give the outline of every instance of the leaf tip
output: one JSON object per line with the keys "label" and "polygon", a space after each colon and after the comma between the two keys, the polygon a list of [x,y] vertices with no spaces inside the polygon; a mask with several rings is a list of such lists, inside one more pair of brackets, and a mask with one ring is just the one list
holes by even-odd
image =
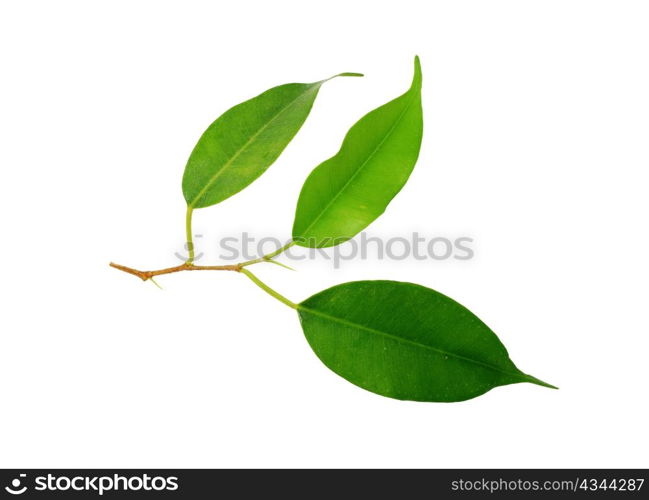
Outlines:
{"label": "leaf tip", "polygon": [[320,82],[319,83],[321,84],[329,81],[338,77],[364,77],[364,74],[360,73],[352,72],[344,72],[335,75]]}
{"label": "leaf tip", "polygon": [[559,390],[559,388],[555,386],[530,375],[525,375],[526,379],[527,382],[551,389]]}
{"label": "leaf tip", "polygon": [[413,87],[422,85],[421,84],[422,78],[422,73],[420,59],[418,55],[415,55],[414,62],[414,72],[413,81],[412,85]]}

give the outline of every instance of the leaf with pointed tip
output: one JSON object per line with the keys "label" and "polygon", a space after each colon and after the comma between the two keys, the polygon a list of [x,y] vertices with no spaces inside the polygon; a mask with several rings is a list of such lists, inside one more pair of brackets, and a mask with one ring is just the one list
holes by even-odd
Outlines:
{"label": "leaf with pointed tip", "polygon": [[419,59],[415,58],[414,76],[410,89],[399,97],[365,115],[348,132],[338,153],[315,168],[306,180],[299,197],[293,228],[293,239],[299,245],[307,247],[331,247],[353,237],[383,213],[387,206],[406,183],[418,158],[423,132],[423,122],[421,102],[421,89],[422,77]]}
{"label": "leaf with pointed tip", "polygon": [[[306,84],[296,83],[277,86],[228,110],[209,126],[199,140],[190,156],[184,172],[182,186],[185,199],[190,208],[201,208],[217,204],[245,188],[257,178],[276,160],[304,123],[312,107],[320,88],[327,80]],[[342,73],[335,76],[363,76],[357,73]]]}
{"label": "leaf with pointed tip", "polygon": [[506,349],[492,330],[466,308],[443,294],[416,284],[391,281],[359,281],[346,283],[325,290],[300,303],[297,308],[304,333],[313,350],[326,366],[347,380],[369,391],[395,399],[436,402],[451,402],[467,400],[482,395],[494,387],[523,382],[528,382],[548,387],[554,387],[520,371],[510,359]]}

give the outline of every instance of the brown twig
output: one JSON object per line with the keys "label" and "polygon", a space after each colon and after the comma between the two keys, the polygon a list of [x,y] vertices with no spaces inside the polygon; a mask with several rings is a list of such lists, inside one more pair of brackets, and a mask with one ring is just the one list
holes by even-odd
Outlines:
{"label": "brown twig", "polygon": [[181,265],[173,267],[150,271],[142,271],[111,262],[109,265],[112,267],[127,273],[138,277],[144,281],[151,279],[152,277],[161,275],[184,271],[197,271],[206,270],[231,271],[240,272],[242,268],[240,264],[230,265],[206,266],[201,266],[185,263]]}

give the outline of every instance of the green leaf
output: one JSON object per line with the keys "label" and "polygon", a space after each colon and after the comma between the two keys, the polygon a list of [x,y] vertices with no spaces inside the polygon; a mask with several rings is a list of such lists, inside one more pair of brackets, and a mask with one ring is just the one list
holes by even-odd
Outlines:
{"label": "green leaf", "polygon": [[314,295],[297,306],[303,330],[311,347],[324,364],[340,376],[365,389],[384,396],[405,400],[440,402],[462,401],[482,395],[494,387],[522,382],[528,382],[548,387],[554,387],[520,371],[510,359],[505,348],[496,335],[478,318],[462,305],[440,293],[416,284],[391,281],[359,281],[338,285]]}
{"label": "green leaf", "polygon": [[[321,86],[330,79],[308,84],[293,83],[275,87],[228,110],[209,126],[199,140],[191,154],[185,169],[182,185],[184,196],[190,208],[203,208],[220,202],[242,190],[263,173],[279,156],[306,120]],[[363,76],[357,73],[342,73],[335,76]]]}
{"label": "green leaf", "polygon": [[293,239],[299,245],[307,247],[330,247],[352,238],[383,213],[389,203],[405,184],[418,158],[423,132],[423,121],[421,103],[421,89],[422,77],[419,59],[415,57],[415,69],[411,87],[405,94],[372,111],[359,120],[348,132],[338,153],[315,168],[306,180],[299,197],[293,229]]}

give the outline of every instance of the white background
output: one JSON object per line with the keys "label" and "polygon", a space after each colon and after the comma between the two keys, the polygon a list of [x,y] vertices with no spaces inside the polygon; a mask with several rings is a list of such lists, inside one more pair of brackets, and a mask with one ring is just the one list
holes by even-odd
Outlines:
{"label": "white background", "polygon": [[[646,2],[616,1],[307,2],[7,1],[0,8],[0,208],[2,212],[0,350],[1,356],[0,467],[647,467],[648,298],[647,171],[649,164],[649,7]],[[305,126],[270,170],[247,190],[219,205],[195,212],[195,232],[203,234],[200,250],[214,257],[218,238],[246,230],[258,236],[289,237],[298,191],[312,167],[336,152],[347,129],[364,113],[401,93],[410,84],[413,55],[421,56],[424,74],[425,137],[420,158],[409,183],[369,231],[374,235],[401,236],[415,230],[427,235],[473,236],[476,255],[472,261],[352,261],[336,271],[324,260],[297,262],[298,273],[262,264],[255,271],[270,284],[296,302],[340,281],[383,278],[417,282],[446,293],[469,307],[497,332],[520,368],[562,388],[558,392],[527,384],[498,388],[477,399],[457,404],[426,404],[389,400],[359,389],[327,370],[309,349],[294,313],[234,273],[182,273],[158,279],[164,290],[107,267],[110,260],[146,269],[175,265],[184,240],[184,202],[179,185],[188,154],[206,126],[229,107],[280,83],[314,81],[342,71],[364,71],[365,79],[338,79],[325,85]]]}

